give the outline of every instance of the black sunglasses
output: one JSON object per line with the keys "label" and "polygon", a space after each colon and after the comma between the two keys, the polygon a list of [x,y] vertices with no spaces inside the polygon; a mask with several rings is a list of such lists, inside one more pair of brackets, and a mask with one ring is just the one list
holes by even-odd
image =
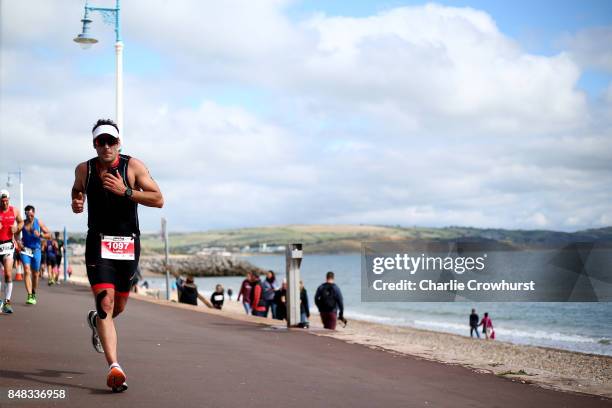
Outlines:
{"label": "black sunglasses", "polygon": [[95,146],[98,147],[108,146],[111,147],[116,145],[119,143],[119,139],[112,136],[105,136],[101,135],[95,139]]}

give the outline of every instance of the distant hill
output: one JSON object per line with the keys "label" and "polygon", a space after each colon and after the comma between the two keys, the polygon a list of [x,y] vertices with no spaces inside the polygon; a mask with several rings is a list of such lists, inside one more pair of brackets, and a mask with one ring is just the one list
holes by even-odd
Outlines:
{"label": "distant hill", "polygon": [[[298,242],[304,244],[304,251],[310,253],[326,253],[359,252],[363,241],[393,240],[415,240],[436,241],[463,238],[471,240],[496,241],[504,246],[520,248],[551,247],[573,242],[598,241],[612,243],[612,227],[579,231],[571,233],[542,230],[520,230],[486,229],[453,226],[440,228],[359,225],[288,225],[224,230],[213,230],[205,232],[183,233],[170,234],[170,249],[172,253],[193,253],[205,248],[217,247],[235,251],[248,246],[254,249],[265,243],[268,248]],[[163,243],[158,235],[147,234],[141,237],[143,252],[163,252]]]}

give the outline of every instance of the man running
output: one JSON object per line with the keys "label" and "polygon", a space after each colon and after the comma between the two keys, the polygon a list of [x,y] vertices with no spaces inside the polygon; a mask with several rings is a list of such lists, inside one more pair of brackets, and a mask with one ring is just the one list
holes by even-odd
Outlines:
{"label": "man running", "polygon": [[62,239],[60,238],[60,234],[57,230],[55,233],[55,242],[57,243],[56,264],[55,263],[56,269],[56,273],[55,277],[57,282],[59,283],[59,279],[60,269],[62,265],[62,261],[64,249],[64,243]]}
{"label": "man running", "polygon": [[56,261],[57,243],[51,235],[46,241],[43,249],[43,253],[45,253],[46,265],[48,273],[48,285],[50,286],[57,283],[57,274]]}
{"label": "man running", "polygon": [[31,205],[27,205],[24,210],[26,215],[26,218],[22,232],[22,245],[20,249],[20,255],[24,268],[24,281],[27,293],[26,305],[37,305],[37,296],[36,291],[38,287],[39,277],[39,273],[41,265],[41,237],[50,238],[50,233],[47,227],[39,219],[35,217],[35,208]]}
{"label": "man running", "polygon": [[[24,223],[18,211],[13,207],[9,205],[10,193],[4,189],[0,191],[0,261],[3,265],[5,286],[4,284],[4,301],[0,300],[0,309],[2,313],[13,313],[12,307],[10,302],[12,291],[12,280],[13,258],[15,250],[15,243],[19,232],[22,228]],[[0,279],[0,287],[2,283]]]}
{"label": "man running", "polygon": [[83,213],[85,197],[88,201],[88,232],[86,240],[86,265],[88,277],[94,297],[96,309],[89,312],[87,321],[92,330],[92,342],[96,351],[104,353],[109,367],[106,384],[115,392],[127,391],[126,375],[118,363],[117,350],[117,335],[113,319],[124,310],[130,291],[130,282],[137,269],[140,252],[139,230],[137,210],[137,204],[161,208],[163,204],[163,196],[157,184],[151,177],[144,163],[137,159],[120,153],[120,137],[117,125],[112,120],[98,120],[92,129],[93,143],[97,156],[76,166],[75,180],[72,190],[72,209],[74,213]]}

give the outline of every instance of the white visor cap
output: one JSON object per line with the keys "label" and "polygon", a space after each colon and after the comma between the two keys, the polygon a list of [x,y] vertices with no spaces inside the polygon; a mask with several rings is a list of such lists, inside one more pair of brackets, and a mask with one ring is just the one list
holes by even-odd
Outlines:
{"label": "white visor cap", "polygon": [[92,135],[93,133],[93,138],[94,140],[99,136],[103,134],[107,134],[116,138],[119,138],[119,133],[115,127],[111,125],[100,125],[93,130]]}

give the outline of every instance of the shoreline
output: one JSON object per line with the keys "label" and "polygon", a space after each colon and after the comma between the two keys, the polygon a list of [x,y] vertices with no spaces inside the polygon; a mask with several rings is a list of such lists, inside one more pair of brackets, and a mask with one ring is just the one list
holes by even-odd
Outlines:
{"label": "shoreline", "polygon": [[[351,319],[345,329],[339,325],[336,331],[329,331],[322,328],[318,314],[312,313],[310,318],[311,328],[308,332],[314,335],[330,337],[355,344],[392,353],[405,354],[450,365],[460,365],[481,373],[489,373],[513,380],[559,391],[581,393],[612,398],[612,357],[538,346],[518,345],[497,340],[489,341],[442,332]],[[279,330],[286,330],[286,323],[282,321],[246,315],[240,302],[226,300],[222,311],[176,303],[176,292],[173,292],[174,301],[169,302],[164,299],[165,293],[159,290],[141,290],[139,294],[131,293],[138,299],[199,312],[218,314],[233,319],[260,323]],[[73,275],[69,282],[88,285],[83,265],[73,265]],[[142,271],[143,277],[160,275]]]}

